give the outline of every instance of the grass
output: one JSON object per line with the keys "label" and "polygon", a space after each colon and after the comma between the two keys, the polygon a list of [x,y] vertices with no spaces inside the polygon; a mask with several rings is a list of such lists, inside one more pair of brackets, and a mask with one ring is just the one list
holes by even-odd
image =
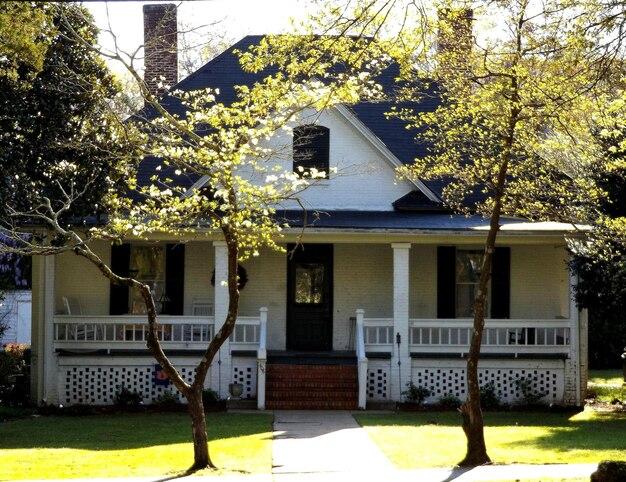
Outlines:
{"label": "grass", "polygon": [[590,370],[589,374],[588,389],[589,395],[592,395],[605,402],[611,402],[616,399],[623,401],[625,395],[622,390],[622,385],[624,382],[622,370],[616,370]]}
{"label": "grass", "polygon": [[[120,477],[173,476],[183,473],[192,463],[191,423],[186,413],[161,413],[157,414],[121,414],[101,416],[63,417],[54,416],[14,420],[0,423],[0,463],[2,480]],[[271,473],[272,416],[264,414],[207,413],[207,425],[210,442],[209,449],[213,462],[222,469],[218,471],[201,471],[199,475],[237,473]]]}
{"label": "grass", "polygon": [[[485,435],[489,454],[494,463],[509,464],[514,463],[537,464],[568,463],[596,463],[604,459],[626,460],[626,414],[585,411],[577,414],[532,412],[485,412]],[[400,469],[410,469],[453,466],[459,462],[465,452],[466,441],[460,426],[460,416],[454,412],[417,412],[378,415],[358,414],[357,419],[392,462]]]}

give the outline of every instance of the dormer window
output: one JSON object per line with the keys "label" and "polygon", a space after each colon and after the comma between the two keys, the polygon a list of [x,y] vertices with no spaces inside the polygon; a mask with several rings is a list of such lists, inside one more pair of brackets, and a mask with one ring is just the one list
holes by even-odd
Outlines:
{"label": "dormer window", "polygon": [[293,168],[294,172],[304,174],[310,173],[313,168],[319,172],[323,170],[325,179],[329,177],[329,148],[330,140],[328,128],[321,126],[309,124],[294,128],[293,133]]}

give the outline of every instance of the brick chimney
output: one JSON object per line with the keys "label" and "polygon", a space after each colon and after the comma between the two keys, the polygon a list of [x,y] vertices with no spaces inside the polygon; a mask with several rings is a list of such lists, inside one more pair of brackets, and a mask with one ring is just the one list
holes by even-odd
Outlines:
{"label": "brick chimney", "polygon": [[155,95],[162,94],[166,89],[158,87],[159,82],[170,87],[178,83],[178,49],[177,26],[177,9],[175,4],[152,4],[143,6],[144,24],[144,79],[149,91]]}

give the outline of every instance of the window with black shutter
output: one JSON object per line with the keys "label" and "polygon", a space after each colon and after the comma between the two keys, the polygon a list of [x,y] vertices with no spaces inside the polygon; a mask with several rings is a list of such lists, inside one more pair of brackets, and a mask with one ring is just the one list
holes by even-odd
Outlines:
{"label": "window with black shutter", "polygon": [[330,138],[329,129],[323,126],[309,124],[294,128],[293,135],[293,171],[302,175],[310,174],[313,169],[325,173],[324,178],[329,178],[329,152]]}
{"label": "window with black shutter", "polygon": [[[438,250],[437,263],[437,318],[455,318],[472,317],[474,313],[474,305],[481,268],[483,251],[457,248],[453,246],[439,246]],[[510,318],[510,247],[498,247],[495,251],[492,262],[491,286],[488,292],[487,312],[491,318]]]}
{"label": "window with black shutter", "polygon": [[[171,244],[165,245],[147,245],[123,244],[112,247],[111,262],[111,267],[114,273],[125,277],[129,276],[149,286],[156,302],[160,313],[172,315],[183,315],[184,287],[184,245]],[[146,314],[146,307],[139,290],[117,285],[111,283],[110,300],[110,315],[118,315],[130,313],[135,314]]]}

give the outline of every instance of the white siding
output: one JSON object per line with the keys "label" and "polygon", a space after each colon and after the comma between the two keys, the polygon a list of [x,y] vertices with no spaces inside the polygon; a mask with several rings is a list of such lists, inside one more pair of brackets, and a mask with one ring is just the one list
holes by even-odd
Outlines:
{"label": "white siding", "polygon": [[0,341],[0,346],[9,343],[30,344],[31,340],[31,304],[32,294],[30,290],[4,291],[4,298],[0,303],[0,322],[7,325],[7,329]]}
{"label": "white siding", "polygon": [[410,318],[436,318],[437,312],[437,247],[433,246],[413,245],[410,250],[409,280],[410,286],[410,305],[409,314]]}
{"label": "white siding", "polygon": [[557,317],[569,317],[569,275],[566,263],[566,254],[563,247],[543,246],[516,246],[511,249],[511,318],[524,318],[553,319]]}
{"label": "white siding", "polygon": [[337,350],[344,350],[351,346],[350,333],[350,317],[356,316],[355,311],[360,308],[365,309],[365,316],[370,318],[383,317],[391,317],[393,313],[393,252],[390,244],[374,245],[337,244],[334,248],[334,309],[333,332],[333,348]]}
{"label": "white siding", "polygon": [[240,309],[238,313],[242,316],[258,316],[260,307],[268,307],[268,350],[284,350],[286,341],[286,303],[287,281],[287,261],[286,254],[264,248],[259,257],[252,258],[241,264],[246,269],[249,281],[241,292]]}
{"label": "white siding", "polygon": [[215,251],[212,242],[190,242],[185,245],[185,267],[184,284],[185,288],[184,299],[184,314],[192,315],[192,306],[194,301],[204,301],[213,302],[214,298],[214,288],[211,283],[211,279],[215,264]]}
{"label": "white siding", "polygon": [[[334,111],[330,111],[303,117],[300,123],[316,123],[330,129],[330,167],[338,169],[336,174],[331,174],[329,180],[322,180],[311,186],[299,196],[307,209],[334,210],[378,210],[387,211],[394,210],[391,203],[416,188],[405,180],[397,180],[394,166],[376,149],[368,139],[361,134],[341,115]],[[280,165],[283,171],[291,171],[293,167],[292,163],[291,136],[285,133],[271,140],[271,145],[276,153],[273,161],[268,165]],[[299,206],[294,203],[286,205],[299,210]]]}
{"label": "white siding", "polygon": [[[56,265],[56,312],[63,312],[63,296],[73,297],[79,300],[82,308],[82,314],[91,315],[109,315],[109,300],[110,284],[107,278],[88,260],[71,252],[67,252],[57,256]],[[103,241],[93,243],[90,248],[102,259],[105,264],[110,264],[111,250],[109,243]]]}

